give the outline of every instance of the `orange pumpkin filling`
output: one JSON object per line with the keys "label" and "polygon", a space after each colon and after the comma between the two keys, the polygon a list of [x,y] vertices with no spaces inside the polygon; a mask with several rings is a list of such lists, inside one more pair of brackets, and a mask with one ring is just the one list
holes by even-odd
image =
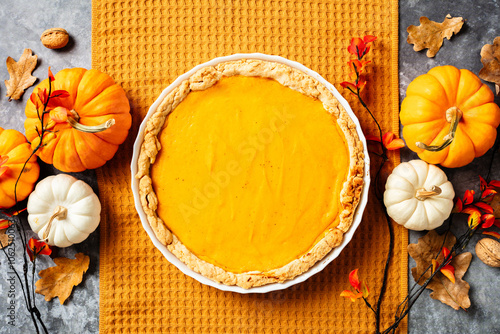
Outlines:
{"label": "orange pumpkin filling", "polygon": [[337,226],[340,203],[340,193],[349,169],[349,154],[345,138],[334,117],[325,110],[321,102],[286,87],[271,79],[252,77],[235,76],[224,78],[207,90],[191,92],[170,114],[160,134],[161,149],[156,161],[151,167],[151,177],[158,200],[158,215],[186,247],[201,259],[235,273],[269,270],[283,266],[309,251],[324,236],[326,231]]}

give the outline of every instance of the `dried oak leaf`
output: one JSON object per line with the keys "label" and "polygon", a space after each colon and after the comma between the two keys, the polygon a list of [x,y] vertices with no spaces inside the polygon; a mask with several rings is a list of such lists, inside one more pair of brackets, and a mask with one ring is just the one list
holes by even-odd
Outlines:
{"label": "dried oak leaf", "polygon": [[409,255],[416,261],[416,267],[412,268],[412,274],[416,281],[420,276],[419,284],[422,285],[431,275],[430,271],[425,272],[430,265],[432,265],[432,259],[434,259],[436,254],[440,253],[436,260],[441,263],[443,259],[443,256],[441,250],[443,246],[451,249],[457,240],[454,235],[450,233],[446,236],[446,240],[443,245],[443,241],[446,235],[440,235],[432,229],[424,236],[418,239],[418,244],[409,244],[408,249]]}
{"label": "dried oak leaf", "polygon": [[6,233],[7,229],[3,229],[1,230],[0,231],[0,249],[2,249],[9,246],[11,244],[12,240]]}
{"label": "dried oak leaf", "polygon": [[[462,253],[452,258],[451,264],[455,269],[455,276],[456,282],[454,284],[441,273],[437,273],[427,287],[434,291],[430,294],[431,298],[439,300],[457,310],[460,308],[467,309],[471,304],[468,295],[470,286],[462,278],[468,268],[472,258],[471,253]],[[415,261],[417,266],[411,269],[412,275],[416,282],[420,278],[418,284],[422,285],[431,275],[430,270],[423,274],[426,269],[430,266],[436,254],[440,253],[436,260],[441,263],[444,259],[441,250],[442,245],[450,250],[456,242],[456,238],[451,234],[448,235],[444,243],[443,242],[445,235],[438,235],[435,231],[431,231],[419,239],[417,244],[412,244],[408,245],[408,251],[410,255]]]}
{"label": "dried oak leaf", "polygon": [[453,258],[450,264],[455,268],[455,283],[453,283],[441,273],[437,273],[433,280],[428,284],[427,288],[434,291],[430,294],[431,298],[438,300],[450,306],[456,310],[460,308],[465,309],[469,308],[472,305],[468,295],[470,287],[469,283],[468,283],[462,279],[469,266],[472,259],[472,255],[469,251],[465,253],[461,253]]}
{"label": "dried oak leaf", "polygon": [[413,50],[418,51],[428,48],[427,57],[434,57],[441,47],[443,43],[444,38],[450,39],[454,33],[457,34],[461,29],[465,21],[462,17],[455,17],[453,18],[448,14],[442,23],[435,22],[430,20],[426,17],[421,17],[419,26],[410,25],[407,29],[408,34],[407,42],[414,45]]}
{"label": "dried oak leaf", "polygon": [[495,194],[492,199],[490,203],[489,203],[493,210],[494,210],[493,215],[494,213],[495,218],[500,219],[500,194]]}
{"label": "dried oak leaf", "polygon": [[73,287],[81,283],[83,275],[88,269],[90,261],[89,257],[81,253],[77,253],[74,260],[62,257],[54,259],[56,266],[41,270],[39,274],[41,279],[36,282],[36,292],[45,296],[45,300],[49,301],[55,297],[59,297],[60,303],[63,304],[65,300],[69,297],[72,291]]}
{"label": "dried oak leaf", "polygon": [[7,92],[6,96],[9,97],[9,102],[13,99],[18,100],[22,95],[26,89],[33,85],[37,78],[31,75],[37,64],[37,55],[33,55],[31,49],[25,49],[18,62],[9,56],[6,61],[7,69],[10,75],[10,79],[5,81]]}
{"label": "dried oak leaf", "polygon": [[500,36],[494,39],[493,44],[487,44],[482,47],[481,52],[481,60],[483,67],[479,73],[479,77],[484,80],[495,83],[496,91],[497,96],[500,91]]}

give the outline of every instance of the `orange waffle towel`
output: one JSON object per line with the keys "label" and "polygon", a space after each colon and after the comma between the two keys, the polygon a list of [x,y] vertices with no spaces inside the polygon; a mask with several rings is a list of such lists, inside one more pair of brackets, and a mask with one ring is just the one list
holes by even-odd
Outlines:
{"label": "orange waffle towel", "polygon": [[[366,134],[377,134],[374,123],[356,100],[337,84],[347,79],[348,73],[346,62],[350,57],[347,50],[351,37],[370,34],[378,37],[367,58],[371,61],[366,99],[385,131],[398,132],[398,0],[251,0],[245,1],[210,0],[92,0],[92,66],[109,74],[125,89],[131,102],[133,121],[131,133],[112,161],[98,171],[99,190],[104,212],[101,226],[100,261],[100,333],[374,333],[375,318],[362,301],[353,302],[339,296],[342,290],[349,288],[348,273],[357,267],[373,293],[368,299],[374,305],[380,287],[388,246],[388,230],[379,204],[372,194],[362,222],[353,239],[336,260],[306,282],[278,292],[246,295],[224,292],[203,285],[183,274],[166,260],[153,245],[143,228],[135,210],[130,185],[130,164],[133,144],[139,125],[148,109],[165,87],[181,74],[198,64],[223,55],[254,52],[279,55],[299,62],[319,73],[338,88],[348,99],[358,117]],[[407,231],[396,226],[394,257],[390,267],[389,282],[383,304],[382,327],[387,327],[392,321],[395,309],[407,293]],[[400,161],[398,155],[391,155],[392,167]],[[406,323],[402,323],[400,333],[406,332]]]}

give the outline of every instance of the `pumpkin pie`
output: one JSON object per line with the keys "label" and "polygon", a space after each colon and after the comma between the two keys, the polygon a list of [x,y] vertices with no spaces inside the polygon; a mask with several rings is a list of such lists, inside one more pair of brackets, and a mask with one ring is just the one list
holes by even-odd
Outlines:
{"label": "pumpkin pie", "polygon": [[309,269],[340,243],[351,225],[363,185],[364,161],[363,146],[357,134],[355,125],[343,107],[327,88],[311,76],[281,63],[247,59],[220,63],[215,66],[202,68],[167,94],[147,122],[138,162],[139,191],[142,207],[158,240],[191,269],[216,282],[248,288],[292,279]]}

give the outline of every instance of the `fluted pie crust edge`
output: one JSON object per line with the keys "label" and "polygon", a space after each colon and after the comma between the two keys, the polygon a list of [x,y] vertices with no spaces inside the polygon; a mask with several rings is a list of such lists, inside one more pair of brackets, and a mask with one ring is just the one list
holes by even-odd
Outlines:
{"label": "fluted pie crust edge", "polygon": [[[139,193],[142,207],[149,223],[156,237],[172,253],[192,270],[214,281],[227,285],[236,285],[246,289],[272,283],[281,282],[292,279],[308,270],[342,242],[344,233],[348,231],[353,222],[354,214],[360,198],[363,186],[364,166],[363,145],[356,131],[356,126],[342,105],[326,87],[315,79],[299,70],[280,63],[251,59],[225,62],[203,68],[181,83],[166,95],[147,122],[143,137],[143,141],[138,160],[138,171],[135,176],[139,181]],[[307,253],[283,266],[266,272],[255,272],[234,273],[200,259],[188,249],[184,245],[167,227],[157,213],[158,200],[150,176],[150,167],[154,162],[161,147],[159,136],[167,117],[190,92],[208,89],[222,78],[237,75],[263,77],[273,79],[283,85],[310,97],[320,100],[326,110],[334,116],[345,137],[350,157],[349,171],[340,194],[340,210],[338,226],[326,232],[325,236],[310,249]]]}

